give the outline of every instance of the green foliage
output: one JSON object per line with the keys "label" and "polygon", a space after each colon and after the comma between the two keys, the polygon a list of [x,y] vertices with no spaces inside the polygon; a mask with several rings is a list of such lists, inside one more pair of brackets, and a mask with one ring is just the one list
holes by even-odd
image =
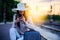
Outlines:
{"label": "green foliage", "polygon": [[0,22],[3,21],[2,9],[3,9],[2,6],[2,0],[0,0]]}
{"label": "green foliage", "polygon": [[18,3],[20,3],[13,0],[2,0],[4,1],[0,0],[0,11],[1,9],[0,13],[1,17],[0,18],[0,22],[3,21],[4,17],[3,19],[4,11],[5,10],[6,17],[6,21],[12,21],[14,12],[12,12],[12,8],[16,8],[17,4]]}
{"label": "green foliage", "polygon": [[[60,15],[52,15],[53,20],[56,21],[60,21]],[[51,15],[48,15],[47,18],[47,20],[50,20]]]}
{"label": "green foliage", "polygon": [[6,3],[6,11],[7,9],[6,13],[6,17],[7,21],[12,21],[13,17],[14,12],[13,14],[12,9],[12,8],[16,8],[18,2],[17,2],[13,0],[7,0]]}

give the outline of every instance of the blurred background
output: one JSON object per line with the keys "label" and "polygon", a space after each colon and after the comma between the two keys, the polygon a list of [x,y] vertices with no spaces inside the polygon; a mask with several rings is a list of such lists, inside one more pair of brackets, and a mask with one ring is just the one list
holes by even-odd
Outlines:
{"label": "blurred background", "polygon": [[[21,2],[19,0],[0,0],[0,24],[2,22],[6,23],[6,22],[12,22],[13,19],[13,14],[14,14],[14,12],[12,12],[12,10],[11,10],[12,8],[16,8],[17,6],[16,5],[17,5],[17,3]],[[58,1],[53,1],[53,2],[51,2],[49,1],[49,2],[41,2],[41,4],[44,4],[41,6],[41,8],[44,12],[47,13],[45,14],[47,16],[45,20],[49,21],[51,19],[51,14],[54,21],[60,21],[60,11],[59,10],[60,10],[60,3]],[[48,10],[45,12],[46,8],[48,8]],[[25,0],[22,0],[25,1]],[[50,5],[51,4],[51,5]],[[47,15],[46,14],[47,14]]]}
{"label": "blurred background", "polygon": [[[48,30],[48,32],[52,32],[54,34],[58,35],[58,38],[60,38],[60,1],[59,0],[37,0],[35,1],[35,0],[31,0],[31,1],[24,0],[22,2],[26,3],[28,6],[29,7],[29,10],[26,11],[26,16],[27,16],[27,19],[30,16],[31,16],[34,23],[39,24],[40,25],[40,23],[42,23],[42,21],[44,26],[48,26],[48,27],[43,27],[42,29],[44,29],[45,30],[45,28],[46,28],[46,30]],[[12,12],[12,8],[16,8],[17,7],[17,5],[20,2],[20,0],[0,0],[0,40],[9,40],[9,30],[11,28],[12,25],[12,21],[13,21],[13,15],[14,15],[14,12]],[[53,29],[51,30],[51,29]],[[51,26],[52,25],[52,26]],[[46,35],[47,35],[47,34]],[[48,35],[49,36],[49,35]],[[51,36],[52,36],[52,35]],[[60,39],[59,39],[60,40]]]}

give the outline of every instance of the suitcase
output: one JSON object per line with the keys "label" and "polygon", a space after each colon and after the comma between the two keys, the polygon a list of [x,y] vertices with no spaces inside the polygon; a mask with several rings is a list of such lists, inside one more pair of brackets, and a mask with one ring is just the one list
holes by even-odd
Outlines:
{"label": "suitcase", "polygon": [[41,40],[40,33],[35,31],[28,31],[30,32],[25,32],[24,36],[24,40]]}

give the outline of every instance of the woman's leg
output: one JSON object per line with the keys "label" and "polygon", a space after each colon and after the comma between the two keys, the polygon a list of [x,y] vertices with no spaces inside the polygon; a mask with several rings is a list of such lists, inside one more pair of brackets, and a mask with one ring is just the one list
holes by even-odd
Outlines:
{"label": "woman's leg", "polygon": [[11,28],[9,32],[10,36],[10,40],[16,40],[16,32],[15,28]]}

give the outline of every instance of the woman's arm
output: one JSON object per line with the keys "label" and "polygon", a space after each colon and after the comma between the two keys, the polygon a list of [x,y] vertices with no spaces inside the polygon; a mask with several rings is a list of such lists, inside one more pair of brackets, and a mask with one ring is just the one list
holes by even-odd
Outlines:
{"label": "woman's arm", "polygon": [[16,26],[15,25],[15,20],[16,22],[15,18],[16,20],[16,14],[14,14],[13,17],[13,22],[12,27]]}
{"label": "woman's arm", "polygon": [[33,22],[31,17],[29,17],[26,22],[27,27],[31,29],[34,29],[36,27]]}
{"label": "woman's arm", "polygon": [[18,14],[14,14],[13,18],[13,22],[12,27],[16,27],[14,26],[19,22],[19,18],[16,18],[16,15]]}

